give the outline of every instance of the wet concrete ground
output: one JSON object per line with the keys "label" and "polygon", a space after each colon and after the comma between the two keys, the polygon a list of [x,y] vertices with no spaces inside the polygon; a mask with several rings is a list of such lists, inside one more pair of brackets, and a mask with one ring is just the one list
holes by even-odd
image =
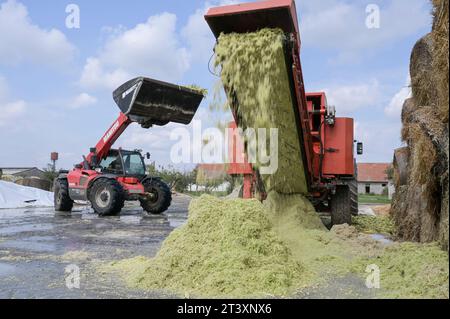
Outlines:
{"label": "wet concrete ground", "polygon": [[[96,268],[109,262],[142,255],[152,257],[157,253],[163,241],[173,229],[183,224],[186,220],[190,197],[183,195],[176,195],[169,210],[165,214],[158,216],[150,216],[144,215],[141,208],[135,204],[127,205],[119,217],[99,217],[88,207],[75,207],[72,213],[55,213],[52,208],[38,208],[7,210],[0,210],[0,298],[168,298],[177,297],[163,292],[153,291],[149,292],[128,288],[120,278],[109,274],[103,275]],[[292,298],[373,298],[374,294],[366,288],[363,281],[355,276],[350,275],[316,287],[311,287],[296,294]],[[69,289],[66,284],[67,275],[66,268],[75,266],[80,270],[80,288]],[[324,223],[330,218],[325,215],[321,216]]]}
{"label": "wet concrete ground", "polygon": [[[139,206],[126,206],[119,217],[99,217],[88,207],[76,207],[71,214],[56,213],[50,208],[41,208],[6,210],[0,210],[0,298],[128,298],[151,297],[171,297],[161,293],[130,290],[118,279],[99,276],[98,272],[94,268],[96,264],[140,255],[152,257],[156,254],[162,242],[174,228],[183,224],[187,217],[187,210],[190,198],[184,195],[175,196],[171,208],[162,216],[145,216]],[[80,288],[68,289],[66,285],[67,275],[64,270],[70,265],[76,265],[80,271]]]}

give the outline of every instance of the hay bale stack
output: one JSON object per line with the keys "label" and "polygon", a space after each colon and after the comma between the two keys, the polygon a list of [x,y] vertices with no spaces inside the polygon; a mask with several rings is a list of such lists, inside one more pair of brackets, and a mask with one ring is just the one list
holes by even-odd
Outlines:
{"label": "hay bale stack", "polygon": [[51,191],[52,187],[52,183],[50,181],[35,177],[29,177],[21,179],[15,181],[16,184],[29,187],[40,189],[46,191]]}
{"label": "hay bale stack", "polygon": [[429,105],[435,105],[437,96],[435,84],[433,86],[433,78],[434,78],[432,66],[433,54],[433,38],[431,32],[417,41],[412,51],[410,61],[410,72],[412,93],[416,100],[418,106]]}
{"label": "hay bale stack", "polygon": [[437,90],[438,110],[443,122],[448,124],[449,104],[449,57],[448,53],[449,49],[449,0],[433,0],[433,5],[434,9],[433,12],[434,18],[432,36],[434,44],[433,57],[434,82]]}
{"label": "hay bale stack", "polygon": [[397,189],[401,186],[407,185],[408,179],[408,169],[410,154],[409,147],[403,147],[396,150],[395,149],[393,165],[394,171],[393,177],[395,186]]}
{"label": "hay bale stack", "polygon": [[413,48],[410,65],[411,82],[413,97],[405,101],[402,111],[402,139],[408,146],[395,151],[394,158],[394,176],[396,191],[393,201],[391,213],[398,229],[397,235],[403,239],[423,242],[427,242],[439,240],[444,249],[448,249],[448,118],[448,0],[434,0],[434,22],[432,32],[419,40]]}

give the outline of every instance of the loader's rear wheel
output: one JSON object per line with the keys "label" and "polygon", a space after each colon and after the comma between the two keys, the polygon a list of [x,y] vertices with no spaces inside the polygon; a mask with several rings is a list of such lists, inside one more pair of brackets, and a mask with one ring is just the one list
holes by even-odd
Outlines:
{"label": "loader's rear wheel", "polygon": [[100,179],[95,181],[93,185],[90,190],[89,199],[95,212],[101,216],[113,216],[119,214],[124,205],[125,198],[124,197],[124,192],[122,187],[116,180],[112,179]]}
{"label": "loader's rear wheel", "polygon": [[69,212],[71,211],[73,206],[73,202],[69,195],[69,190],[68,183],[67,179],[59,179],[55,181],[54,190],[54,202],[55,210],[58,211],[65,212]]}
{"label": "loader's rear wheel", "polygon": [[352,214],[351,193],[349,185],[340,185],[336,187],[336,193],[332,196],[331,201],[331,219],[332,225],[347,224],[351,225]]}
{"label": "loader's rear wheel", "polygon": [[160,180],[154,179],[150,179],[143,182],[143,184],[145,191],[148,195],[144,198],[140,199],[141,207],[147,212],[151,214],[160,214],[166,211],[169,207],[172,199],[171,195],[171,191],[168,185]]}

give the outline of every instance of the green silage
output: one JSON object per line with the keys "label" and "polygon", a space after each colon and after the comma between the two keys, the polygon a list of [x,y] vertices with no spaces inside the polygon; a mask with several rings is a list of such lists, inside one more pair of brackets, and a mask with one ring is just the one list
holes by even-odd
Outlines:
{"label": "green silage", "polygon": [[[284,35],[283,31],[279,29],[263,29],[257,32],[242,34],[238,33],[222,34],[219,38],[215,49],[216,55],[216,65],[221,67],[221,79],[231,105],[237,112],[240,127],[244,129],[251,128],[274,128],[278,129],[278,169],[274,174],[262,176],[267,192],[274,191],[286,194],[295,193],[306,194],[307,190],[304,168],[302,162],[302,154],[296,126],[295,116],[283,47]],[[254,166],[258,167],[262,163],[257,162]]]}
{"label": "green silage", "polygon": [[395,225],[392,219],[388,216],[369,216],[361,215],[359,216],[353,216],[352,219],[353,224],[358,230],[362,232],[374,234],[375,233],[389,235],[394,235],[395,231]]}
{"label": "green silage", "polygon": [[425,244],[406,242],[403,243],[397,243],[387,247],[370,258],[361,258],[352,265],[352,271],[358,273],[363,277],[367,276],[365,270],[368,265],[372,264],[377,266],[380,271],[380,288],[378,296],[382,298],[399,298],[403,299],[420,298],[430,299],[429,298],[449,299],[449,264],[448,253],[442,250],[437,243]]}
{"label": "green silage", "polygon": [[111,263],[100,268],[103,272],[120,274],[130,287],[148,290],[164,290],[191,297],[250,297],[293,296],[297,290],[328,283],[350,274],[360,278],[362,286],[367,276],[366,266],[376,264],[381,270],[381,289],[376,291],[378,297],[392,298],[427,297],[448,298],[448,255],[435,245],[394,243],[387,247],[364,234],[358,232],[355,227],[346,225],[336,226],[330,231],[325,230],[312,218],[310,203],[304,199],[284,211],[272,211],[279,208],[277,194],[269,194],[269,200],[263,204],[256,200],[226,200],[206,195],[191,201],[187,223],[170,234],[155,257],[149,258],[140,256]]}
{"label": "green silage", "polygon": [[189,218],[187,224],[172,232],[165,241],[155,258],[149,259],[141,257],[120,261],[112,264],[111,269],[121,271],[131,286],[147,289],[164,289],[193,296],[224,297],[257,297],[273,295],[286,295],[296,288],[303,278],[307,279],[311,276],[300,263],[294,260],[289,250],[271,229],[271,224],[265,213],[263,205],[258,200],[222,200],[208,195],[192,200],[189,210]]}

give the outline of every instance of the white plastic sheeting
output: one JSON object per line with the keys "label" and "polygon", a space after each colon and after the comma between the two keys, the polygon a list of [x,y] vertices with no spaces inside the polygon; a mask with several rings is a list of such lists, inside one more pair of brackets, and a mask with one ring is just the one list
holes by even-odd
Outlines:
{"label": "white plastic sheeting", "polygon": [[10,182],[0,181],[0,209],[13,208],[38,207],[53,207],[53,193],[34,188],[18,185]]}

